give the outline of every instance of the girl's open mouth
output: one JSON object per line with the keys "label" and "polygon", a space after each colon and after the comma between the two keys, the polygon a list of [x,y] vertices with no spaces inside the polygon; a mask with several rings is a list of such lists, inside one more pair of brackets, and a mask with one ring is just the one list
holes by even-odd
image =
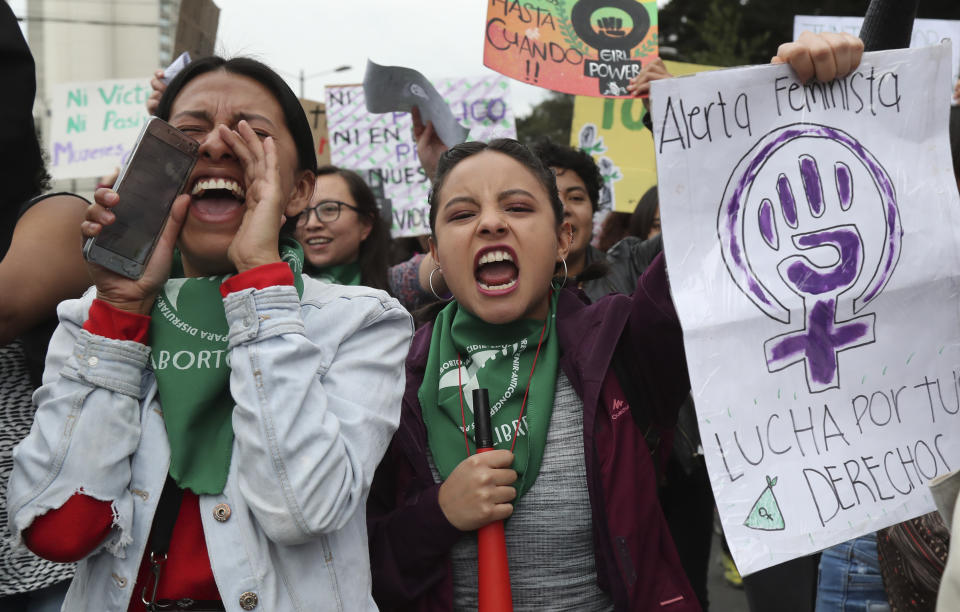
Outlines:
{"label": "girl's open mouth", "polygon": [[512,248],[504,246],[492,246],[480,250],[475,257],[475,278],[481,293],[489,295],[502,295],[511,291],[516,287],[519,276],[519,269],[516,263],[516,255]]}

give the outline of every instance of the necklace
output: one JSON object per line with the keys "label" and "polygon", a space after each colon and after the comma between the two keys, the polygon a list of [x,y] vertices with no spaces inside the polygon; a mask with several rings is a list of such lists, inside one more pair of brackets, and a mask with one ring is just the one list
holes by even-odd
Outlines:
{"label": "necklace", "polygon": [[[543,325],[525,391],[521,406],[520,412],[516,423],[510,451],[514,450],[517,440],[517,436],[524,413],[530,386],[544,337],[547,323],[551,315],[548,313]],[[462,362],[459,352],[457,352],[458,380],[459,399],[461,414],[462,428],[467,456],[471,455],[466,429],[465,414],[463,404],[462,369]]]}

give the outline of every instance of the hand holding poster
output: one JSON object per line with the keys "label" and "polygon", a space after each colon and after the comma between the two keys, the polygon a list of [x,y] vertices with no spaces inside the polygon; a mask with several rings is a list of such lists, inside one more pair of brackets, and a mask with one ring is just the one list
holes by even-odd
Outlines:
{"label": "hand holding poster", "polygon": [[142,127],[149,117],[144,104],[152,91],[148,80],[136,79],[65,83],[54,86],[52,93],[49,150],[49,170],[54,179],[96,177],[112,173],[116,167],[122,166]]}
{"label": "hand holding poster", "polygon": [[484,65],[511,78],[556,91],[578,95],[617,97],[628,97],[627,84],[640,71],[643,60],[658,55],[657,4],[655,0],[506,0],[489,0],[485,34]]}
{"label": "hand holding poster", "polygon": [[[910,48],[918,48],[937,44],[946,39],[952,40],[952,74],[955,79],[960,77],[960,20],[944,20],[918,18],[914,20]],[[814,33],[827,32],[846,32],[858,36],[864,21],[864,17],[848,17],[815,15],[794,15],[794,40],[804,31],[810,31]]]}
{"label": "hand holding poster", "polygon": [[949,85],[950,45],[868,54],[850,76],[827,83],[800,83],[787,66],[752,67],[654,82],[652,100],[665,248],[675,302],[683,327],[690,374],[712,485],[727,539],[741,573],[751,573],[933,510],[926,482],[960,466],[960,392],[957,364],[960,359],[960,311],[957,307],[960,205],[947,142],[947,101],[927,93]]}
{"label": "hand holding poster", "polygon": [[369,112],[379,114],[397,111],[410,112],[414,106],[419,108],[425,122],[430,121],[445,145],[449,148],[461,143],[466,139],[468,131],[459,124],[445,101],[430,81],[420,73],[410,68],[395,66],[382,66],[368,60],[363,83],[365,104]]}
{"label": "hand holding poster", "polygon": [[[374,187],[383,189],[384,198],[390,201],[392,218],[391,232],[394,237],[430,234],[427,196],[430,184],[419,162],[416,143],[413,137],[410,114],[406,112],[375,114],[367,110],[363,86],[327,87],[326,105],[332,164],[358,171]],[[436,80],[436,89],[449,107],[455,121],[469,129],[469,139],[487,141],[493,138],[516,136],[513,112],[509,104],[509,83],[506,78],[493,76],[480,78],[453,78]]]}

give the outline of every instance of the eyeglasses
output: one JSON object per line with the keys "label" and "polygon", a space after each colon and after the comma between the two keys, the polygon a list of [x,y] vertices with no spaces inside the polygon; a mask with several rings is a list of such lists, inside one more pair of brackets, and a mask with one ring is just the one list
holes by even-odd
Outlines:
{"label": "eyeglasses", "polygon": [[356,207],[341,201],[331,200],[325,200],[320,202],[315,206],[307,208],[303,211],[298,219],[298,224],[307,224],[312,211],[320,223],[331,223],[337,221],[340,216],[341,208],[346,207],[360,214],[360,210]]}

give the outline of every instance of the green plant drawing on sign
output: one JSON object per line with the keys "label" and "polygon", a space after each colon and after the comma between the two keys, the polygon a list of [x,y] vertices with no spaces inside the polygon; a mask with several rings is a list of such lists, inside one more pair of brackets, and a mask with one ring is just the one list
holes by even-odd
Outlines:
{"label": "green plant drawing on sign", "polygon": [[572,48],[577,50],[585,56],[590,54],[589,48],[580,38],[575,31],[570,20],[570,12],[566,9],[564,0],[556,0],[558,22],[562,34],[567,44]]}
{"label": "green plant drawing on sign", "polygon": [[778,477],[771,479],[768,475],[766,478],[767,486],[758,498],[745,521],[744,525],[752,529],[767,531],[779,531],[785,529],[785,522],[772,488],[777,484]]}
{"label": "green plant drawing on sign", "polygon": [[658,44],[658,35],[655,31],[645,42],[634,50],[633,55],[635,57],[642,57],[651,54]]}

